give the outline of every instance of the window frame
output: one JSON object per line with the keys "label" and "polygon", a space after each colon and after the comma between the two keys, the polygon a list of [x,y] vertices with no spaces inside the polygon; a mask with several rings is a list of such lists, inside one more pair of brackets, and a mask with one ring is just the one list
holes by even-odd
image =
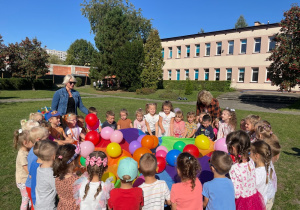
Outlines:
{"label": "window frame", "polygon": [[[240,83],[244,83],[245,79],[245,68],[239,68],[238,71],[238,82]],[[241,73],[243,73],[243,79],[241,82],[240,77]]]}
{"label": "window frame", "polygon": [[186,45],[186,57],[189,58],[190,56],[190,45]]}
{"label": "window frame", "polygon": [[190,75],[189,77],[189,69],[185,69],[185,80],[189,79]]}
{"label": "window frame", "polygon": [[[276,43],[273,39],[276,37],[274,36],[269,36],[268,39],[268,52],[271,52],[271,50],[275,49],[276,45]],[[274,43],[274,48],[272,49],[270,49],[271,42],[272,43]]]}
{"label": "window frame", "polygon": [[[240,41],[240,54],[246,54],[247,52],[247,40],[248,39],[242,39]],[[242,52],[243,44],[243,41],[245,40],[246,42],[244,43],[245,45],[245,52]]]}
{"label": "window frame", "polygon": [[[222,42],[216,42],[216,55],[221,55],[222,53]],[[219,46],[219,44],[220,44],[220,45]],[[220,48],[220,49],[219,50],[219,48]]]}
{"label": "window frame", "polygon": [[[251,73],[251,82],[254,83],[258,83],[259,75],[259,68],[257,67],[253,67]],[[257,81],[255,81],[253,80],[254,72],[255,71],[257,70]]]}
{"label": "window frame", "polygon": [[[220,68],[215,68],[215,81],[220,81]],[[217,78],[218,78],[218,79],[217,80]]]}
{"label": "window frame", "polygon": [[176,58],[181,58],[181,46],[177,46],[176,50],[177,48],[177,53]]}
{"label": "window frame", "polygon": [[[254,39],[254,53],[260,53],[261,52],[261,38],[259,37],[255,38]],[[256,50],[256,44],[258,44],[259,42],[259,51]],[[257,43],[258,38],[260,41],[258,42]]]}
{"label": "window frame", "polygon": [[172,47],[168,47],[169,51],[168,58],[172,58],[172,53],[173,55],[172,51]]}
{"label": "window frame", "polygon": [[[209,81],[209,69],[204,69],[204,81]],[[207,74],[207,78],[206,80],[206,76]]]}
{"label": "window frame", "polygon": [[[234,53],[234,40],[229,40],[228,43],[228,55],[233,55]],[[230,53],[230,45],[231,47],[230,42],[232,42],[232,53]]]}
{"label": "window frame", "polygon": [[162,57],[164,60],[164,48],[162,48]]}
{"label": "window frame", "polygon": [[176,80],[179,81],[180,79],[180,69],[176,69]]}
{"label": "window frame", "polygon": [[[200,55],[200,44],[195,44],[195,57],[199,57]],[[197,53],[197,46],[199,46],[199,47],[198,50],[199,48],[198,56]]]}
{"label": "window frame", "polygon": [[[208,56],[206,57],[210,56],[210,52],[211,44],[209,43],[205,43],[205,56]],[[209,50],[208,51],[208,49],[209,49]]]}
{"label": "window frame", "polygon": [[[232,81],[232,68],[226,68],[226,79],[227,81]],[[228,78],[229,72],[230,74],[230,80]]]}
{"label": "window frame", "polygon": [[[267,67],[266,69],[265,73],[266,71],[265,76],[265,82],[271,83],[271,81],[268,77],[268,76],[269,71]],[[268,81],[268,79],[269,79],[269,80]]]}
{"label": "window frame", "polygon": [[[199,69],[194,69],[194,80],[199,80]],[[197,77],[196,79],[196,75],[197,73]]]}
{"label": "window frame", "polygon": [[171,80],[172,78],[172,70],[170,68],[168,71],[168,80]]}

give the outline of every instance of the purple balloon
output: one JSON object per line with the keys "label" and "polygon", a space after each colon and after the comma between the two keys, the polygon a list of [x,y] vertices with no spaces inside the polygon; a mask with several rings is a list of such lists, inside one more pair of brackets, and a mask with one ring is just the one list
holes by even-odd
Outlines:
{"label": "purple balloon", "polygon": [[228,153],[228,149],[227,147],[226,140],[225,138],[221,138],[221,139],[216,140],[214,145],[214,149],[216,150],[223,151],[227,153]]}
{"label": "purple balloon", "polygon": [[140,142],[136,140],[137,141],[132,141],[129,145],[129,150],[132,155],[135,151],[137,149],[141,147],[141,143]]}
{"label": "purple balloon", "polygon": [[136,142],[137,141],[141,143],[142,138],[147,135],[141,135],[137,138]]}

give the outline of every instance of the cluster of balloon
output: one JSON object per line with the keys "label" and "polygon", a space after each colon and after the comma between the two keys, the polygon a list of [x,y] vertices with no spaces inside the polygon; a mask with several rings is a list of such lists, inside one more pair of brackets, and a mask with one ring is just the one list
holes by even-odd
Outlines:
{"label": "cluster of balloon", "polygon": [[87,141],[88,141],[92,142],[95,146],[99,143],[100,139],[100,135],[97,131],[93,130],[91,131],[90,131],[86,134],[85,139]]}
{"label": "cluster of balloon", "polygon": [[219,140],[215,141],[214,148],[216,150],[223,151],[227,153],[228,153],[228,147],[227,149],[226,139],[224,138],[220,138],[222,139],[217,139]]}
{"label": "cluster of balloon", "polygon": [[137,149],[139,148],[142,147],[141,143],[139,141],[135,140],[136,141],[132,141],[129,145],[129,151],[132,155],[136,150]]}
{"label": "cluster of balloon", "polygon": [[208,137],[203,134],[199,135],[195,138],[195,145],[200,149],[205,150],[209,149],[210,145],[210,141],[209,141]]}
{"label": "cluster of balloon", "polygon": [[149,149],[153,149],[157,147],[159,142],[158,138],[156,136],[152,135],[153,136],[149,135],[145,135],[141,140],[141,143],[142,147],[145,147]]}
{"label": "cluster of balloon", "polygon": [[101,131],[101,137],[105,140],[110,140],[111,142],[120,143],[123,139],[123,133],[121,131],[112,129],[111,127],[104,127]]}
{"label": "cluster of balloon", "polygon": [[115,158],[121,155],[122,154],[122,150],[120,145],[118,143],[114,142],[113,142],[109,144],[108,143],[106,150],[107,153],[110,157]]}
{"label": "cluster of balloon", "polygon": [[189,144],[184,147],[183,152],[187,152],[194,156],[196,158],[198,158],[200,154],[199,150],[196,146],[192,144]]}
{"label": "cluster of balloon", "polygon": [[166,147],[164,146],[159,146],[158,148],[157,146],[156,152],[157,164],[158,168],[157,173],[160,173],[165,170],[166,164],[166,158],[168,151]]}
{"label": "cluster of balloon", "polygon": [[84,158],[85,158],[91,153],[95,150],[95,145],[90,141],[85,141],[81,143],[80,146],[80,155]]}
{"label": "cluster of balloon", "polygon": [[178,150],[182,152],[183,152],[183,150],[186,145],[183,141],[177,141],[175,144],[174,142],[173,149]]}
{"label": "cluster of balloon", "polygon": [[99,126],[99,120],[95,114],[91,113],[89,114],[85,117],[85,121],[87,125],[87,128],[90,130],[96,130]]}
{"label": "cluster of balloon", "polygon": [[170,150],[167,154],[166,159],[167,163],[171,166],[175,166],[176,164],[177,159],[179,155],[181,152],[181,151],[174,149],[172,150]]}

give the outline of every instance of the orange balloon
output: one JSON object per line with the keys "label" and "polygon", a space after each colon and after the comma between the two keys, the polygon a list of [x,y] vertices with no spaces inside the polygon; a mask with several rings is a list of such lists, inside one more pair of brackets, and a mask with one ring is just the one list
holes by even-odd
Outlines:
{"label": "orange balloon", "polygon": [[139,147],[141,148],[136,149],[134,153],[133,154],[133,158],[138,164],[140,159],[144,154],[148,153],[152,154],[151,150],[147,148],[143,147]]}
{"label": "orange balloon", "polygon": [[149,149],[152,149],[154,144],[154,140],[152,136],[151,135],[147,135],[143,137],[141,141],[142,148],[143,147],[145,147]]}
{"label": "orange balloon", "polygon": [[153,147],[150,149],[153,149],[157,147],[159,143],[159,141],[158,137],[157,137],[153,135],[152,137],[154,140]]}

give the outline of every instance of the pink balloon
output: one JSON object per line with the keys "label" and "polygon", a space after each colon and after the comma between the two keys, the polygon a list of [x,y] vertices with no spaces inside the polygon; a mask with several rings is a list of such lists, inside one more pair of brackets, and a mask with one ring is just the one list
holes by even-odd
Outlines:
{"label": "pink balloon", "polygon": [[157,146],[156,152],[161,151],[159,150],[163,150],[167,153],[168,153],[168,149],[164,146],[159,146],[158,148]]}
{"label": "pink balloon", "polygon": [[101,137],[106,140],[109,140],[111,136],[114,131],[111,127],[104,127],[101,131]]}
{"label": "pink balloon", "polygon": [[80,150],[80,155],[85,158],[91,153],[93,152],[95,148],[94,144],[90,141],[85,141],[81,143],[80,146],[81,152]]}
{"label": "pink balloon", "polygon": [[92,130],[90,131],[97,130],[99,127],[100,122],[99,119],[95,126],[91,127],[87,124],[87,129]]}
{"label": "pink balloon", "polygon": [[121,131],[117,130],[115,130],[110,137],[110,141],[112,142],[119,143],[123,140],[123,135]]}
{"label": "pink balloon", "polygon": [[164,150],[160,150],[156,152],[156,157],[161,157],[166,158],[167,152]]}
{"label": "pink balloon", "polygon": [[227,144],[226,145],[226,140],[225,138],[221,138],[221,139],[216,140],[214,145],[214,149],[216,150],[223,151],[227,153],[228,153]]}

